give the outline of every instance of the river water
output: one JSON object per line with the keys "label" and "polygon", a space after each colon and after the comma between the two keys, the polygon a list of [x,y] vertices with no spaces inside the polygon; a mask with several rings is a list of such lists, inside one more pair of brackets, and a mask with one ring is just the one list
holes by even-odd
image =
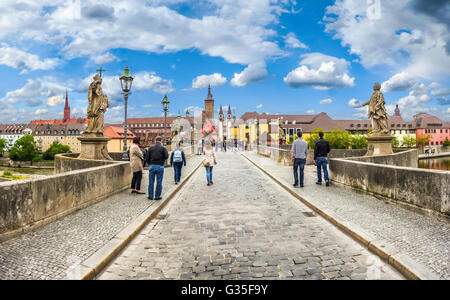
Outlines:
{"label": "river water", "polygon": [[450,170],[450,157],[444,157],[440,158],[428,159],[419,160],[419,168],[431,169],[444,170]]}

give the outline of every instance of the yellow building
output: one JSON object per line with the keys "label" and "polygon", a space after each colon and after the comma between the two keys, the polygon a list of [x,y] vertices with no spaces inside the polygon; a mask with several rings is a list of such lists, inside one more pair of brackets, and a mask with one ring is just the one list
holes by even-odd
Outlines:
{"label": "yellow building", "polygon": [[78,123],[74,124],[32,124],[30,128],[39,152],[42,153],[46,151],[54,142],[69,146],[72,153],[79,153],[81,150],[81,144],[78,139],[85,130],[87,125],[83,123]]}
{"label": "yellow building", "polygon": [[[112,140],[108,141],[107,148],[109,153],[116,153],[123,152],[124,140],[124,129],[123,127],[115,126],[107,126],[104,131],[106,137],[110,138]],[[133,143],[133,139],[136,137],[132,131],[128,130],[127,131],[127,149],[129,149]]]}

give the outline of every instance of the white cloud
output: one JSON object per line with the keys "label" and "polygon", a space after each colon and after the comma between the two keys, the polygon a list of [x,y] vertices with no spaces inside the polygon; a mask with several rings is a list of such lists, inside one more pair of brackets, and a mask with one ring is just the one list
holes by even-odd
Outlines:
{"label": "white cloud", "polygon": [[254,83],[260,81],[264,79],[268,76],[268,71],[267,71],[265,63],[258,63],[256,64],[251,64],[240,73],[236,73],[235,72],[234,77],[231,81],[231,85],[233,86],[240,87],[246,86],[249,84]]}
{"label": "white cloud", "polygon": [[35,111],[34,114],[37,115],[44,115],[48,113],[48,110],[46,109],[39,109]]}
{"label": "white cloud", "polygon": [[351,99],[348,103],[348,106],[354,108],[360,107],[361,105],[361,103],[355,98]]}
{"label": "white cloud", "polygon": [[196,5],[196,11],[203,13],[195,16],[187,16],[177,11],[177,7],[171,5],[189,1],[147,1],[144,6],[141,0],[122,1],[118,0],[87,0],[79,1],[48,0],[34,1],[22,1],[19,6],[15,0],[2,0],[0,7],[2,14],[2,26],[0,30],[0,39],[14,38],[15,40],[32,41],[44,44],[61,45],[61,53],[67,59],[87,57],[97,63],[106,63],[116,59],[108,51],[123,48],[154,53],[171,53],[184,50],[197,49],[203,55],[223,58],[226,62],[245,66],[251,69],[254,64],[264,64],[268,61],[286,55],[285,51],[281,50],[275,39],[277,32],[272,28],[278,24],[281,13],[291,13],[296,4],[295,0],[251,0],[247,1],[213,0],[199,1]]}
{"label": "white cloud", "polygon": [[259,106],[258,104],[256,108],[259,109],[263,108],[263,104],[259,104]]}
{"label": "white cloud", "polygon": [[309,53],[302,56],[301,66],[292,71],[284,78],[284,82],[290,87],[295,88],[306,88],[311,87],[320,90],[325,90],[334,88],[353,87],[355,78],[348,76],[348,67],[350,63],[345,60],[319,53]]}
{"label": "white cloud", "polygon": [[433,90],[431,91],[431,95],[436,96],[443,96],[450,95],[450,88],[441,88],[443,89]]}
{"label": "white cloud", "polygon": [[293,32],[289,32],[284,38],[286,46],[291,48],[295,48],[308,49],[308,46],[307,46],[298,40],[297,36]]}
{"label": "white cloud", "polygon": [[[381,1],[381,16],[374,18],[372,13],[373,4],[365,0],[340,0],[327,7],[325,18],[326,24],[326,31],[334,34],[334,38],[341,41],[342,46],[349,47],[349,52],[359,56],[362,65],[369,68],[376,66],[389,66],[397,72],[404,70],[414,76],[419,76],[427,78],[437,77],[441,74],[450,74],[450,50],[450,38],[448,26],[448,7],[445,7],[445,1],[435,1],[433,5],[431,1]],[[423,7],[418,8],[421,2]],[[439,15],[446,16],[440,19]]]}
{"label": "white cloud", "polygon": [[118,58],[112,54],[108,52],[105,52],[107,53],[97,55],[93,55],[92,54],[91,59],[95,64],[100,65],[105,64],[118,60]]}
{"label": "white cloud", "polygon": [[196,89],[208,87],[208,85],[215,86],[219,86],[225,84],[227,81],[227,79],[219,73],[213,73],[215,74],[207,75],[203,75],[199,76],[192,80],[192,88]]}
{"label": "white cloud", "polygon": [[326,98],[328,99],[324,99],[320,101],[320,104],[329,104],[333,103],[333,100],[330,98]]}
{"label": "white cloud", "polygon": [[[401,112],[402,117],[407,120],[412,120],[413,116],[418,113],[423,111],[428,113],[430,109],[427,105],[432,99],[428,93],[429,89],[425,84],[421,84],[417,83],[410,91],[408,95],[399,99],[397,103]],[[386,109],[392,114],[395,108],[394,104],[386,105]]]}
{"label": "white cloud", "polygon": [[[171,80],[167,80],[157,76],[155,72],[138,72],[140,73],[133,74],[134,80],[133,79],[132,92],[134,89],[139,90],[150,90],[156,93],[163,94],[169,93],[174,91],[172,86],[173,82]],[[102,76],[102,87],[103,91],[109,98],[112,102],[111,105],[114,106],[122,99],[122,91],[119,76]],[[93,76],[96,74],[92,74],[82,80],[79,85],[77,91],[81,93],[87,93],[89,88],[90,83],[93,81]]]}
{"label": "white cloud", "polygon": [[[41,79],[40,78],[34,79],[28,79],[26,84],[21,88],[14,91],[8,92],[4,98],[7,102],[15,104],[18,103],[22,100],[26,100],[30,102],[34,102],[40,99],[49,99],[56,96],[61,96],[65,89],[63,85],[57,82],[55,78],[47,76]],[[49,102],[53,104],[56,99],[53,99]]]}
{"label": "white cloud", "polygon": [[386,81],[381,84],[381,88],[383,92],[399,91],[403,91],[412,88],[416,82],[416,81],[412,75],[407,72],[402,72],[396,74]]}
{"label": "white cloud", "polygon": [[65,100],[62,95],[57,95],[55,96],[49,97],[47,101],[47,106],[52,107],[60,105],[65,104]]}
{"label": "white cloud", "polygon": [[36,70],[49,70],[55,68],[60,62],[60,60],[55,58],[53,59],[48,59],[40,60],[38,56],[33,54],[28,53],[14,47],[10,47],[6,44],[2,44],[0,48],[0,64],[8,66],[17,69],[23,69],[22,73],[26,72],[29,70],[33,71]]}
{"label": "white cloud", "polygon": [[315,112],[315,110],[309,110],[308,109],[307,114],[314,114]]}

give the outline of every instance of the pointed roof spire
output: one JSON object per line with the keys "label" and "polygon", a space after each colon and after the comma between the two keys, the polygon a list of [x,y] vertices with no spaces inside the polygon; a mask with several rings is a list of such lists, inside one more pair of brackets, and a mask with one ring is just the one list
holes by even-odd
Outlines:
{"label": "pointed roof spire", "polygon": [[213,100],[213,97],[211,93],[211,86],[209,83],[208,89],[208,93],[207,100]]}
{"label": "pointed roof spire", "polygon": [[66,87],[66,94],[65,107],[68,107],[68,90]]}
{"label": "pointed roof spire", "polygon": [[220,105],[219,115],[223,115],[222,105],[221,107]]}
{"label": "pointed roof spire", "polygon": [[181,117],[180,109],[178,109],[178,113],[177,117]]}
{"label": "pointed roof spire", "polygon": [[231,107],[229,104],[228,111],[228,115],[229,115],[233,114],[231,112]]}

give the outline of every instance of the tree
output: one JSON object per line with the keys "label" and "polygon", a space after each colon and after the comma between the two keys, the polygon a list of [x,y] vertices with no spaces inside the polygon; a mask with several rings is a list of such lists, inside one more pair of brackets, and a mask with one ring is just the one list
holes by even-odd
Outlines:
{"label": "tree", "polygon": [[33,136],[29,135],[24,135],[23,137],[16,141],[9,151],[9,158],[13,160],[26,161],[32,161],[34,157],[38,156],[38,150],[34,140]]}
{"label": "tree", "polygon": [[53,142],[48,149],[44,152],[43,157],[44,159],[49,160],[53,160],[55,155],[57,154],[64,153],[71,153],[70,148],[68,145],[64,145],[57,142]]}
{"label": "tree", "polygon": [[350,132],[346,131],[342,131],[338,129],[336,129],[326,133],[324,138],[328,140],[330,145],[331,150],[332,149],[348,149],[351,144],[351,136]]}
{"label": "tree", "polygon": [[363,135],[353,135],[351,138],[351,145],[352,149],[367,149],[368,145],[368,143],[366,137]]}
{"label": "tree", "polygon": [[444,147],[449,147],[450,145],[450,140],[449,142],[448,138],[447,136],[443,144]]}
{"label": "tree", "polygon": [[392,143],[392,147],[394,148],[398,148],[400,145],[400,143],[397,137],[393,136]]}
{"label": "tree", "polygon": [[0,138],[0,156],[4,154],[2,153],[4,153],[6,149],[7,143],[6,139]]}
{"label": "tree", "polygon": [[431,137],[430,135],[420,135],[422,136],[417,136],[417,143],[420,147],[421,145],[421,150],[423,153],[423,149],[425,145],[429,145]]}
{"label": "tree", "polygon": [[401,144],[403,148],[404,147],[411,148],[416,147],[417,143],[416,137],[407,135],[408,136],[403,137]]}

